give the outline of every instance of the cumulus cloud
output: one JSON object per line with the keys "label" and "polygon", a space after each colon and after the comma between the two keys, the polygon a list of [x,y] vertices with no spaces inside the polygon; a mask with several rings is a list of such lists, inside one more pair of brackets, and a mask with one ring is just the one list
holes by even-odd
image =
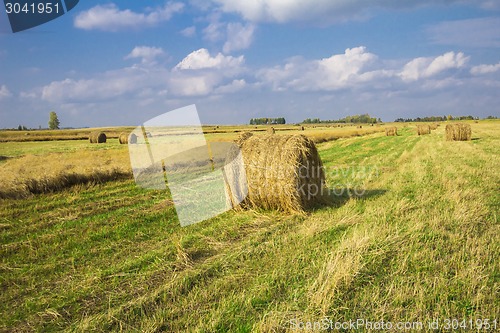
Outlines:
{"label": "cumulus cloud", "polygon": [[427,4],[432,5],[446,3],[460,2],[462,0],[411,0],[407,1],[395,0],[375,0],[371,1],[363,0],[311,0],[307,1],[297,0],[253,0],[245,1],[223,0],[211,0],[216,4],[225,12],[238,13],[247,20],[254,22],[276,22],[283,23],[292,21],[301,22],[328,23],[343,21],[364,16],[371,10],[381,8],[408,8]]}
{"label": "cumulus cloud", "polygon": [[74,20],[74,26],[81,29],[88,30],[97,30],[113,32],[130,29],[137,29],[145,27],[154,26],[164,21],[168,21],[176,13],[180,12],[184,8],[184,4],[177,2],[169,2],[162,7],[155,9],[149,10],[143,13],[134,12],[128,9],[120,10],[117,5],[113,3],[104,5],[98,5],[86,11],[79,13]]}
{"label": "cumulus cloud", "polygon": [[1,85],[0,88],[0,100],[5,99],[12,96],[12,94],[9,90],[6,85]]}
{"label": "cumulus cloud", "polygon": [[243,25],[240,23],[229,23],[227,27],[227,40],[223,47],[223,52],[228,53],[235,51],[245,49],[249,47],[253,41],[254,34],[255,30],[255,26],[252,24]]}
{"label": "cumulus cloud", "polygon": [[162,48],[153,47],[141,46],[137,46],[124,58],[127,59],[134,59],[139,58],[143,64],[154,63],[155,63],[156,58],[165,54],[165,53]]}
{"label": "cumulus cloud", "polygon": [[428,78],[450,69],[458,69],[464,67],[470,58],[465,56],[462,52],[454,53],[456,52],[449,52],[435,58],[427,57],[422,57],[414,59],[406,64],[400,74],[401,78],[406,81],[415,81],[424,78]]}
{"label": "cumulus cloud", "polygon": [[231,56],[226,56],[220,53],[213,57],[209,54],[208,49],[202,48],[191,53],[175,66],[176,69],[185,70],[193,70],[213,68],[219,68],[217,69],[226,68],[239,68],[244,62],[244,56],[235,57]]}
{"label": "cumulus cloud", "polygon": [[439,56],[413,59],[405,64],[382,60],[376,55],[367,51],[366,47],[361,46],[353,48],[346,49],[344,53],[333,55],[329,57],[317,60],[306,60],[300,57],[289,58],[284,65],[261,69],[257,72],[256,76],[260,83],[269,86],[276,91],[335,91],[349,89],[357,89],[377,91],[396,91],[409,89],[411,85],[416,88],[424,90],[442,88],[452,85],[460,84],[460,79],[455,78],[455,72],[465,67],[469,59],[462,53],[449,52]]}
{"label": "cumulus cloud", "polygon": [[[134,59],[141,59],[141,63],[128,67],[102,73],[91,78],[75,80],[67,78],[63,80],[54,81],[41,88],[41,96],[43,100],[54,103],[91,102],[98,102],[115,100],[119,98],[132,98],[153,100],[154,96],[165,98],[166,93],[170,98],[175,97],[206,95],[216,91],[220,93],[231,93],[244,86],[242,79],[238,77],[243,71],[244,56],[237,57],[227,56],[220,53],[213,56],[204,48],[193,52],[187,56],[172,69],[161,66],[149,66],[157,56],[164,54],[162,49],[153,47],[141,46],[133,49],[125,58]],[[155,95],[156,91],[161,92]]]}
{"label": "cumulus cloud", "polygon": [[484,64],[472,67],[470,72],[474,75],[480,75],[492,73],[499,71],[500,71],[500,63],[499,63],[492,65]]}
{"label": "cumulus cloud", "polygon": [[332,55],[331,57],[318,60],[308,61],[298,57],[290,59],[285,65],[262,70],[257,74],[264,82],[272,85],[273,89],[278,90],[283,90],[290,88],[301,91],[313,91],[317,90],[330,91],[351,87],[362,82],[373,80],[378,77],[389,75],[390,71],[371,68],[379,57],[367,51],[365,47],[361,46],[345,50],[343,54]]}

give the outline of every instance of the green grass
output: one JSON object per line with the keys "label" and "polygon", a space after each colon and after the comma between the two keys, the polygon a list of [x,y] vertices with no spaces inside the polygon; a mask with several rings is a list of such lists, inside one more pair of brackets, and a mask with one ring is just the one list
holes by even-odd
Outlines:
{"label": "green grass", "polygon": [[[305,215],[284,215],[270,211],[227,212],[207,221],[181,229],[168,193],[138,189],[130,179],[92,186],[78,186],[59,193],[40,195],[24,200],[0,200],[0,331],[66,331],[217,332],[288,331],[291,319],[316,322],[325,316],[339,322],[362,318],[374,321],[429,321],[436,318],[500,319],[500,275],[499,258],[500,248],[498,175],[500,138],[497,123],[473,124],[473,142],[445,142],[442,126],[430,135],[417,137],[413,128],[400,129],[398,137],[386,137],[381,134],[339,140],[318,145],[330,185],[343,193],[328,206],[322,206]],[[360,195],[348,195],[355,187]]]}

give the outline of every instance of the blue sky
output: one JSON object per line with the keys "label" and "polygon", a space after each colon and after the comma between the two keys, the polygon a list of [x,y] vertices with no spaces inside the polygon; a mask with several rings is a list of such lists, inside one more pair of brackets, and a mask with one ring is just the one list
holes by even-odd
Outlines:
{"label": "blue sky", "polygon": [[354,114],[368,113],[385,121],[398,118],[438,115],[500,116],[500,0],[309,0],[277,0],[107,1],[90,0],[81,2],[74,9],[58,19],[26,31],[13,34],[6,29],[6,15],[0,15],[0,128],[16,127],[20,124],[30,127],[47,126],[49,111],[56,111],[63,127],[137,125],[164,112],[195,103],[203,123],[239,124],[255,117],[285,117],[288,122],[298,122],[306,118],[335,119]]}

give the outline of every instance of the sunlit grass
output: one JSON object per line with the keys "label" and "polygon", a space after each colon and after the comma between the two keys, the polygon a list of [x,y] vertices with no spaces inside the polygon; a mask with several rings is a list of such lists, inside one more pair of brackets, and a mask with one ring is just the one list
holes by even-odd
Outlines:
{"label": "sunlit grass", "polygon": [[[0,200],[0,314],[0,331],[114,331],[281,332],[289,330],[291,320],[312,321],[326,317],[339,322],[362,318],[374,321],[429,321],[436,318],[499,319],[500,229],[498,224],[500,175],[497,171],[500,160],[497,147],[500,143],[499,122],[472,124],[473,142],[445,142],[443,125],[429,135],[417,137],[413,125],[398,131],[399,137],[386,137],[383,133],[319,143],[320,154],[325,164],[329,184],[341,190],[354,184],[364,191],[355,196],[345,192],[328,206],[319,207],[305,216],[283,215],[270,211],[227,212],[208,221],[181,228],[168,192],[140,190],[131,179],[71,188],[59,192],[17,200]],[[90,159],[127,158],[126,150],[120,148],[83,156]],[[362,174],[368,169],[378,172]]]}

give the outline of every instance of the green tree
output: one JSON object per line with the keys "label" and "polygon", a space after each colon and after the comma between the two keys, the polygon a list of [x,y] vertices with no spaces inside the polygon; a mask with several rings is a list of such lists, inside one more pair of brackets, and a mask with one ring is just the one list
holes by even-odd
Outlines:
{"label": "green tree", "polygon": [[49,115],[49,121],[48,123],[49,129],[59,129],[60,122],[57,115],[53,110]]}

